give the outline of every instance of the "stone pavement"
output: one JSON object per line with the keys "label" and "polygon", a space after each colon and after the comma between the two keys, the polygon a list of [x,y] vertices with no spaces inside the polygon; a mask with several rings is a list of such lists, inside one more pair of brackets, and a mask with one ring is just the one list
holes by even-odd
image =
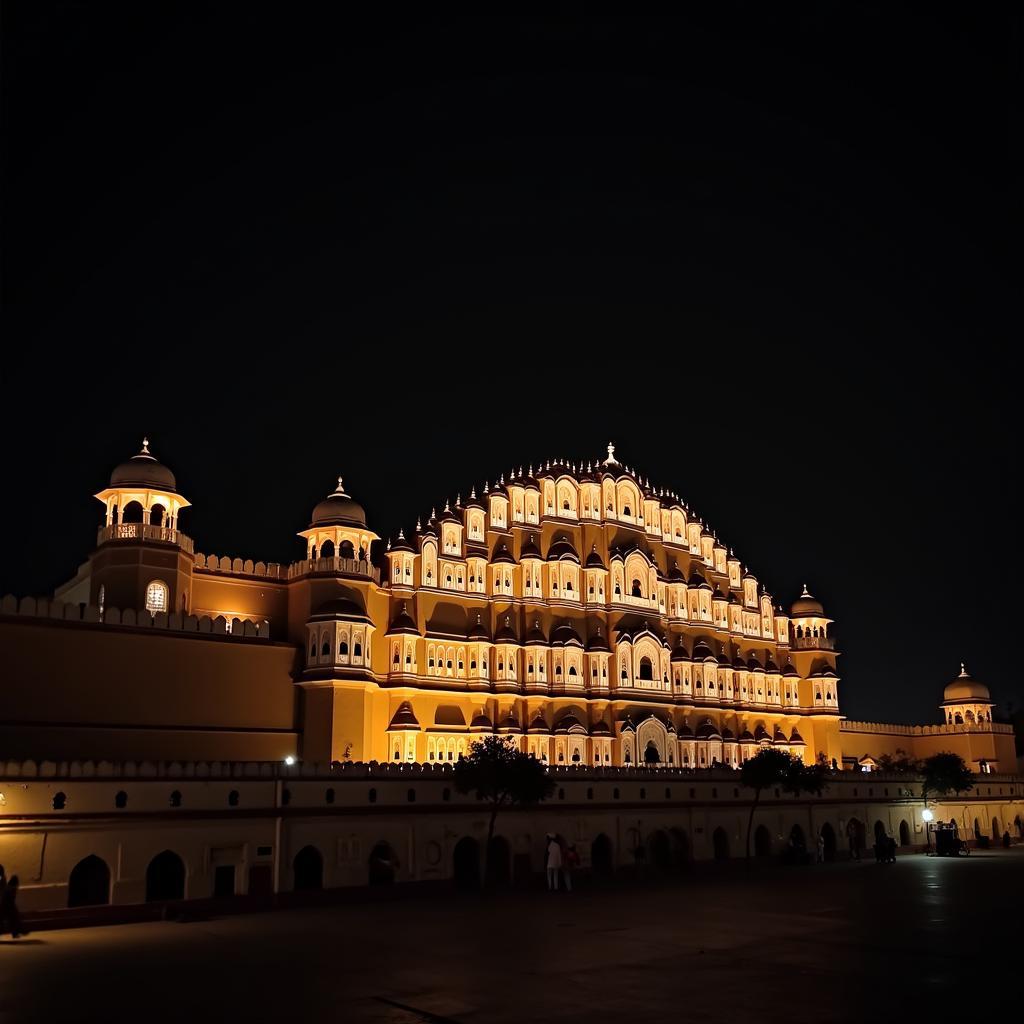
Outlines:
{"label": "stone pavement", "polygon": [[388,1022],[641,1021],[663,1020],[789,1022],[946,1020],[952,1015],[1019,1018],[1024,999],[1021,932],[1024,908],[1024,846],[951,860],[908,855],[889,867],[865,861],[812,867],[701,865],[680,878],[554,894],[538,891],[489,895],[432,892],[395,900],[181,923],[158,923],[44,932],[17,943],[0,939],[0,1021],[276,1021]]}

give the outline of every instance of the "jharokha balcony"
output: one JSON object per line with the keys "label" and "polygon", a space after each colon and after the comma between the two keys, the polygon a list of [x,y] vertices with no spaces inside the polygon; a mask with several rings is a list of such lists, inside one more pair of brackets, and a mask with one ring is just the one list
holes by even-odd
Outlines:
{"label": "jharokha balcony", "polygon": [[289,579],[315,574],[331,574],[363,577],[373,579],[376,583],[380,584],[380,569],[366,559],[333,556],[302,560],[291,564],[288,568],[287,575]]}
{"label": "jharokha balcony", "polygon": [[798,650],[826,650],[830,651],[834,649],[834,642],[832,638],[827,636],[820,635],[818,636],[796,636],[792,638],[790,643],[791,649]]}
{"label": "jharokha balcony", "polygon": [[98,531],[97,542],[98,546],[111,541],[153,542],[174,545],[189,553],[193,553],[193,542],[191,538],[178,530],[157,525],[142,523],[125,523],[121,522],[102,527]]}

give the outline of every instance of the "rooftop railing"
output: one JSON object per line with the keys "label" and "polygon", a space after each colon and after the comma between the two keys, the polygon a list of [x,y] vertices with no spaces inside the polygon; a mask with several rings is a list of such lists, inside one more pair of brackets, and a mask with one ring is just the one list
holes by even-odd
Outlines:
{"label": "rooftop railing", "polygon": [[190,554],[194,551],[192,539],[180,531],[160,526],[142,523],[118,523],[102,527],[98,531],[97,544],[120,540],[164,543],[178,546]]}
{"label": "rooftop railing", "polygon": [[366,577],[380,584],[380,569],[366,559],[349,558],[336,556],[313,559],[307,559],[293,563],[288,568],[288,578],[292,579],[316,573],[335,574]]}

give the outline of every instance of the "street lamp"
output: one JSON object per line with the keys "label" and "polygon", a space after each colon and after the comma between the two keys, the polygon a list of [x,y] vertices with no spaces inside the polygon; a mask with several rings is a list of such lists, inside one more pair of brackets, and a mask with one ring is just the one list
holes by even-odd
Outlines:
{"label": "street lamp", "polygon": [[926,806],[922,812],[922,818],[925,824],[926,838],[927,847],[926,848],[928,854],[931,850],[930,837],[930,823],[934,820],[934,815],[931,809]]}

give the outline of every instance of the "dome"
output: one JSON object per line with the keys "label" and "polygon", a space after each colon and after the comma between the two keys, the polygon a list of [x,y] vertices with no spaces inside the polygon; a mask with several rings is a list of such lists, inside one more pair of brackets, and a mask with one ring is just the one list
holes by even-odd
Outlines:
{"label": "dome", "polygon": [[386,635],[405,634],[413,634],[418,636],[419,632],[413,619],[408,613],[406,602],[403,602],[398,613],[392,622]]}
{"label": "dome", "polygon": [[313,509],[311,526],[341,525],[366,528],[366,518],[364,508],[344,491],[340,475],[336,490],[330,494]]}
{"label": "dome", "polygon": [[991,703],[990,692],[986,685],[975,680],[967,673],[965,666],[962,662],[960,675],[944,688],[944,704],[975,701],[987,704]]}
{"label": "dome", "polygon": [[824,610],[822,604],[810,594],[805,584],[801,595],[792,605],[790,611],[791,617],[812,616],[824,616]]}
{"label": "dome", "polygon": [[532,532],[528,537],[527,541],[523,544],[520,553],[520,559],[524,560],[528,558],[533,558],[539,560],[542,558],[541,553],[535,542],[535,536]]}
{"label": "dome", "polygon": [[582,647],[582,641],[579,635],[570,623],[563,623],[555,628],[552,632],[551,639],[552,645],[559,645],[563,646],[570,645],[578,646]]}
{"label": "dome", "polygon": [[123,488],[136,487],[166,491],[176,493],[176,483],[174,474],[151,454],[148,448],[148,438],[145,438],[140,452],[127,461],[120,464],[113,470],[110,480],[110,486]]}
{"label": "dome", "polygon": [[570,542],[563,538],[554,542],[548,550],[547,561],[553,561],[568,558],[578,562],[579,558],[577,553]]}
{"label": "dome", "polygon": [[400,730],[407,729],[414,730],[419,728],[419,724],[412,709],[410,702],[404,700],[395,713],[389,725],[389,730]]}
{"label": "dome", "polygon": [[476,621],[467,634],[467,639],[479,641],[488,641],[490,638],[487,629],[483,626],[481,614],[477,612]]}

